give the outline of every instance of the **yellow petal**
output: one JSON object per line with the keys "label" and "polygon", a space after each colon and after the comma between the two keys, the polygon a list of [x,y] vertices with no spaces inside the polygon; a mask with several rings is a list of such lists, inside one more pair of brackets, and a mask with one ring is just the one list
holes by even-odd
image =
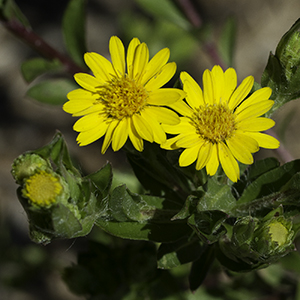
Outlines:
{"label": "yellow petal", "polygon": [[256,118],[248,118],[244,120],[240,121],[240,122],[238,125],[239,130],[250,131],[264,131],[269,129],[275,125],[275,121],[271,119],[263,117],[260,117]]}
{"label": "yellow petal", "polygon": [[153,139],[155,143],[161,144],[165,142],[166,140],[166,136],[165,132],[162,127],[155,118],[152,117],[151,113],[149,114],[147,109],[141,112],[141,117],[147,120],[152,130],[153,134]]}
{"label": "yellow petal", "polygon": [[150,92],[149,94],[149,98],[147,99],[147,103],[151,105],[155,105],[160,106],[168,105],[168,106],[178,101],[183,99],[185,95],[184,91],[180,90],[181,89],[169,88],[165,88],[157,90]]}
{"label": "yellow petal", "polygon": [[82,132],[78,135],[77,140],[80,146],[84,146],[90,144],[95,141],[101,138],[106,132],[108,125],[108,123],[101,123],[89,130]]}
{"label": "yellow petal", "polygon": [[204,71],[203,76],[203,91],[204,101],[207,105],[214,104],[214,93],[213,82],[211,74],[211,73],[208,69]]}
{"label": "yellow petal", "polygon": [[180,138],[176,143],[176,145],[177,147],[188,148],[195,146],[200,143],[203,143],[203,140],[198,134],[194,133],[190,132],[192,133],[188,133],[180,134]]}
{"label": "yellow petal", "polygon": [[198,154],[198,158],[196,164],[196,170],[200,170],[206,165],[209,160],[211,156],[211,152],[212,144],[210,143],[203,143],[199,150]]}
{"label": "yellow petal", "polygon": [[118,125],[120,121],[116,119],[113,119],[109,124],[107,128],[106,132],[102,146],[101,153],[104,154],[108,148],[112,140],[112,137],[115,129]]}
{"label": "yellow petal", "polygon": [[265,148],[268,149],[277,149],[280,145],[279,141],[273,137],[269,135],[264,133],[254,132],[245,132],[245,136],[246,135],[254,139],[258,142],[259,147]]}
{"label": "yellow petal", "polygon": [[118,151],[119,149],[123,147],[123,146],[127,140],[129,132],[129,119],[127,118],[123,118],[118,124],[115,129],[113,133],[112,142],[112,148],[114,151]]}
{"label": "yellow petal", "polygon": [[261,101],[269,100],[270,97],[272,93],[272,89],[268,87],[264,87],[256,91],[239,106],[239,108],[244,109],[248,106],[258,103],[263,102]]}
{"label": "yellow petal", "polygon": [[81,118],[75,123],[73,127],[74,131],[81,132],[85,131],[90,130],[95,127],[99,125],[105,121],[105,119],[104,117],[99,115],[99,113],[91,113],[93,114],[89,114]]}
{"label": "yellow petal", "polygon": [[111,78],[114,73],[114,71],[111,62],[101,55],[97,54],[99,53],[89,52],[91,53],[87,53],[84,55],[84,59],[86,63],[93,73],[96,78],[102,83],[110,81]]}
{"label": "yellow petal", "polygon": [[172,150],[180,148],[176,146],[177,139],[178,140],[180,138],[179,134],[178,136],[168,139],[162,144],[161,143],[160,147],[167,150]]}
{"label": "yellow petal", "polygon": [[186,93],[186,99],[189,105],[193,108],[197,108],[200,106],[205,104],[203,98],[203,94],[202,90],[196,81],[186,72],[181,72],[180,77],[181,80],[183,84],[183,89]]}
{"label": "yellow petal", "polygon": [[200,149],[201,145],[196,145],[196,146],[186,149],[182,152],[179,158],[179,165],[182,167],[188,166],[195,162],[198,156],[199,151],[199,147]]}
{"label": "yellow petal", "polygon": [[136,150],[141,151],[139,152],[143,151],[143,140],[138,134],[133,123],[132,118],[130,118],[129,121],[129,137],[132,143],[132,144]]}
{"label": "yellow petal", "polygon": [[136,131],[140,137],[152,143],[153,141],[153,132],[148,122],[144,118],[137,114],[134,114],[132,117],[133,124]]}
{"label": "yellow petal", "polygon": [[214,103],[220,104],[219,103],[223,100],[222,97],[224,92],[225,86],[224,72],[223,71],[221,67],[217,65],[218,66],[214,66],[211,72],[213,84],[213,88],[214,92],[213,91],[214,99]]}
{"label": "yellow petal", "polygon": [[151,115],[151,119],[152,118],[156,119],[159,123],[162,123],[171,125],[175,125],[180,123],[180,119],[177,114],[173,111],[167,108],[163,107],[150,106],[146,106],[144,109],[148,111],[149,115]]}
{"label": "yellow petal", "polygon": [[206,168],[207,174],[211,176],[215,175],[219,166],[218,148],[217,144],[213,144],[210,151],[211,151],[211,154],[209,159],[206,164]]}
{"label": "yellow petal", "polygon": [[141,78],[145,70],[145,67],[148,62],[149,58],[149,51],[147,45],[144,43],[140,44],[139,44],[136,49],[133,64],[133,79],[137,81]]}
{"label": "yellow petal", "polygon": [[[87,108],[80,111],[76,112],[73,113],[72,116],[77,117],[87,115],[93,113],[97,113],[106,115],[106,113],[104,111],[104,105],[100,102],[96,104],[94,102],[93,105],[88,107]],[[75,100],[71,102],[79,102],[79,100]]]}
{"label": "yellow petal", "polygon": [[[248,165],[253,163],[253,157],[251,153],[258,151],[259,149],[258,144],[253,138],[252,141],[253,143],[256,149],[255,148],[256,151],[252,151],[247,147],[246,143],[249,139],[246,138],[246,136],[240,138],[240,136],[236,136],[226,140],[226,142],[228,147],[231,152],[235,158],[239,161],[244,164],[248,164]],[[253,148],[253,145],[250,146]]]}
{"label": "yellow petal", "polygon": [[239,168],[238,164],[236,160],[231,153],[228,148],[224,143],[219,143],[218,146],[218,150],[220,162],[225,173],[230,180],[236,183],[240,176],[239,173]]}
{"label": "yellow petal", "polygon": [[148,91],[152,91],[156,90],[160,88],[168,82],[169,82],[172,77],[173,77],[176,71],[176,64],[174,63],[169,63],[165,65],[164,65],[156,75],[151,78],[145,86],[145,87]]}
{"label": "yellow petal", "polygon": [[100,97],[99,96],[99,95],[83,89],[75,89],[67,94],[67,98],[70,100],[82,100],[80,101],[90,100],[94,101],[95,100]]}
{"label": "yellow petal", "polygon": [[103,85],[101,81],[100,81],[95,77],[91,75],[83,73],[76,73],[74,76],[75,81],[82,87],[87,90],[92,92],[96,92],[98,90],[96,89],[100,87]]}
{"label": "yellow petal", "polygon": [[224,76],[224,87],[225,85],[223,96],[223,101],[225,101],[228,103],[229,100],[232,94],[236,88],[237,86],[237,76],[236,72],[233,68],[229,68],[225,71]]}
{"label": "yellow petal", "polygon": [[144,74],[141,82],[142,84],[146,84],[149,80],[151,78],[159,72],[162,67],[166,64],[168,60],[170,55],[170,50],[167,48],[165,48],[161,50],[150,60],[145,69],[145,73]]}
{"label": "yellow petal", "polygon": [[127,58],[126,56],[127,62],[127,71],[129,78],[133,78],[133,65],[136,49],[140,42],[138,38],[133,38],[129,44],[127,52]]}
{"label": "yellow petal", "polygon": [[249,106],[243,110],[240,110],[239,107],[236,109],[235,113],[236,117],[236,121],[240,121],[244,120],[248,118],[254,118],[262,115],[268,111],[269,111],[272,106],[274,105],[274,101],[272,100],[266,100],[261,102],[260,102]]}
{"label": "yellow petal", "polygon": [[166,132],[172,134],[186,133],[188,134],[189,132],[194,133],[196,133],[196,128],[191,124],[189,119],[184,117],[181,117],[180,119],[180,123],[175,125],[162,124],[163,127]]}
{"label": "yellow petal", "polygon": [[247,76],[237,88],[232,95],[229,101],[229,108],[233,110],[234,109],[244,100],[251,90],[254,82],[254,80],[253,76]]}
{"label": "yellow petal", "polygon": [[192,115],[194,111],[183,101],[178,101],[170,105],[168,105],[168,106],[176,111],[180,114],[184,116],[190,116]]}
{"label": "yellow petal", "polygon": [[122,77],[124,76],[125,72],[125,51],[124,46],[120,39],[116,36],[112,36],[110,39],[109,45],[109,49],[111,56],[113,67],[117,76]]}

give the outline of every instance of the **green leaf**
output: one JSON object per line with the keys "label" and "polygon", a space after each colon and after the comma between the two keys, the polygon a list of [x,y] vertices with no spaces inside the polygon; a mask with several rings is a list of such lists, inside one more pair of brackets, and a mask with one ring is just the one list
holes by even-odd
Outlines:
{"label": "green leaf", "polygon": [[58,60],[51,61],[41,58],[34,58],[24,62],[21,67],[21,71],[24,78],[28,83],[32,81],[38,77],[39,76],[49,71],[54,71],[61,70],[62,65],[61,64]]}
{"label": "green leaf", "polygon": [[179,266],[179,265],[191,262],[199,258],[203,250],[203,246],[199,242],[199,240],[189,240],[189,238],[185,238],[177,241],[173,243],[165,243],[161,244],[158,250],[157,257],[158,261],[158,268],[165,269],[170,269]]}
{"label": "green leaf", "polygon": [[103,219],[97,219],[96,225],[108,233],[113,235],[124,239],[143,240],[147,240],[157,242],[172,242],[184,237],[190,235],[192,231],[186,224],[182,222],[162,223],[154,223],[150,222],[146,223],[130,222],[120,222],[110,221]]}
{"label": "green leaf", "polygon": [[220,184],[214,177],[208,180],[206,187],[205,185],[206,192],[199,202],[197,207],[198,211],[204,211],[215,210],[222,211],[226,213],[229,213],[231,209],[236,205],[236,201],[231,192],[231,187],[226,184]]}
{"label": "green leaf", "polygon": [[77,85],[72,81],[68,79],[54,79],[52,80],[47,80],[37,84],[32,87],[27,91],[26,95],[42,103],[54,105],[60,105],[64,104],[67,100],[66,96],[68,92],[77,88]]}
{"label": "green leaf", "polygon": [[233,58],[235,45],[236,37],[236,33],[237,29],[236,22],[235,18],[231,17],[227,19],[223,29],[221,35],[218,46],[222,59],[223,59],[227,66],[232,66],[233,64]]}
{"label": "green leaf", "polygon": [[68,51],[72,59],[80,66],[85,66],[83,58],[84,53],[86,53],[85,26],[85,12],[86,0],[70,0],[63,17],[63,31],[65,43]]}
{"label": "green leaf", "polygon": [[0,15],[5,19],[8,21],[14,21],[18,20],[22,25],[29,29],[31,28],[30,24],[27,19],[21,11],[20,9],[15,2],[16,1],[10,0],[0,0]]}
{"label": "green leaf", "polygon": [[275,193],[279,191],[293,176],[295,174],[300,171],[300,160],[297,160],[290,162],[263,174],[255,180],[245,189],[243,194],[237,202],[237,205],[248,203],[252,201]]}
{"label": "green leaf", "polygon": [[161,19],[166,20],[177,25],[178,26],[186,30],[192,29],[190,24],[174,4],[172,1],[168,0],[136,0],[137,3],[148,12],[154,16]]}
{"label": "green leaf", "polygon": [[204,243],[211,244],[217,242],[220,237],[226,233],[226,230],[224,226],[222,226],[223,222],[228,218],[228,215],[221,211],[214,210],[216,211],[203,211],[195,214],[191,216],[188,220],[188,225],[192,227],[198,236]]}

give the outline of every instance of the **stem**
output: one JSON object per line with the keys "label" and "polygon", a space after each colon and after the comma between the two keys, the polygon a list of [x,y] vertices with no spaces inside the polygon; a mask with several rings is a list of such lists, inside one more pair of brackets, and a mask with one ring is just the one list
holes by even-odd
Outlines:
{"label": "stem", "polygon": [[19,38],[28,45],[34,50],[42,56],[47,59],[52,60],[56,59],[60,61],[65,67],[66,71],[73,75],[79,72],[85,72],[85,70],[79,66],[67,56],[59,52],[52,47],[39,36],[35,33],[31,29],[24,26],[19,22],[15,20],[3,20],[2,18],[1,22],[7,30],[15,36]]}

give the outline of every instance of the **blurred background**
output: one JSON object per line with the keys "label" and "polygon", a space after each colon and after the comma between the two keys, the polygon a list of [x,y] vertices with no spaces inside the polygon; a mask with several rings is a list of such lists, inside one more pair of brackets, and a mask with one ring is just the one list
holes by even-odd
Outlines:
{"label": "blurred background", "polygon": [[[100,154],[101,140],[81,149],[76,143],[76,133],[71,129],[75,119],[62,111],[61,107],[40,104],[25,95],[29,86],[22,77],[20,67],[24,60],[38,56],[26,45],[17,39],[0,24],[0,253],[0,299],[25,300],[46,299],[85,299],[71,293],[61,279],[62,269],[76,262],[76,253],[85,247],[85,239],[62,241],[56,241],[47,246],[33,245],[28,236],[28,223],[24,212],[16,197],[16,185],[10,173],[11,165],[14,159],[25,151],[38,148],[49,142],[58,128],[65,137],[72,155],[77,158],[85,172],[92,172],[98,169],[108,160],[112,162],[115,170],[126,173],[128,165],[125,158],[121,153],[115,154],[110,150],[104,155]],[[300,2],[295,0],[286,1],[274,0],[236,0],[218,1],[192,0],[194,1],[173,0],[179,10],[185,15],[183,8],[188,4],[192,4],[192,21],[195,28],[204,27],[203,34],[204,45],[189,33],[190,23],[175,24],[146,9],[142,0],[88,0],[87,5],[87,48],[108,57],[108,40],[113,35],[118,35],[127,44],[134,36],[148,44],[152,55],[166,46],[172,51],[170,61],[177,61],[178,71],[187,70],[200,84],[203,71],[207,68],[211,69],[215,63],[213,50],[218,41],[228,19],[232,17],[236,25],[236,34],[233,58],[233,65],[237,71],[239,81],[249,75],[253,75],[258,83],[267,62],[270,51],[274,52],[277,44],[282,36],[300,16]],[[42,37],[52,46],[64,53],[64,45],[61,29],[61,20],[68,1],[64,0],[43,1],[31,0],[15,0],[31,24],[34,31]],[[300,158],[300,141],[298,131],[300,124],[300,103],[296,100],[286,105],[274,116],[277,122],[275,129],[287,151],[295,158]],[[271,151],[266,151],[259,155],[272,156],[277,154]],[[288,299],[272,296],[259,299]],[[225,299],[243,299],[231,297]],[[217,299],[204,297],[200,299]]]}

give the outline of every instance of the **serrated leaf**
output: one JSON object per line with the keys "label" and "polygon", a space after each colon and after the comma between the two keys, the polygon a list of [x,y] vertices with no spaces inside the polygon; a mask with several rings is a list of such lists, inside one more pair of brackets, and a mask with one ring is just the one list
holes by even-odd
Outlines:
{"label": "serrated leaf", "polygon": [[84,53],[88,51],[86,50],[85,29],[85,12],[86,0],[71,0],[68,5],[65,11],[63,18],[63,23],[62,25],[63,29],[63,33],[65,42],[68,52],[73,60],[80,66],[85,66],[83,58]]}
{"label": "serrated leaf", "polygon": [[61,70],[61,66],[62,66],[60,62],[56,60],[52,61],[47,60],[42,58],[34,58],[24,62],[21,66],[21,71],[24,78],[28,83],[32,81],[38,77],[39,76],[47,72]]}
{"label": "serrated leaf", "polygon": [[151,14],[156,17],[164,19],[169,21],[186,30],[190,30],[191,26],[190,24],[178,9],[172,1],[168,0],[136,0],[138,4]]}
{"label": "serrated leaf", "polygon": [[68,79],[55,79],[43,81],[37,84],[32,87],[27,91],[26,95],[42,103],[53,105],[60,105],[64,104],[67,100],[66,96],[68,92],[77,88],[77,85],[72,81]]}

